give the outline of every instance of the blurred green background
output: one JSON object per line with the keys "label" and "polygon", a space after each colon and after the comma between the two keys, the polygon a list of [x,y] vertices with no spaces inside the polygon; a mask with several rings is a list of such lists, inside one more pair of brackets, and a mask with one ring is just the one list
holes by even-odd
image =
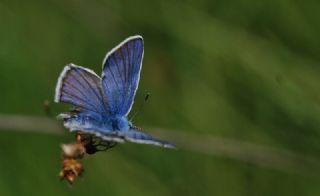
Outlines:
{"label": "blurred green background", "polygon": [[[31,130],[24,132],[8,128],[0,131],[0,195],[199,195],[282,195],[320,195],[320,124],[320,11],[320,1],[273,0],[269,1],[242,0],[236,1],[211,1],[207,0],[191,1],[156,1],[138,0],[134,1],[72,0],[23,1],[0,0],[0,114],[12,115],[45,116],[43,100],[53,100],[54,90],[57,78],[64,65],[71,62],[90,68],[100,73],[102,59],[107,52],[128,36],[139,34],[145,39],[145,53],[140,84],[136,99],[139,104],[146,92],[152,93],[150,100],[136,118],[134,123],[140,126],[160,128],[168,132],[175,129],[176,137],[165,137],[181,146],[180,150],[168,150],[146,145],[128,144],[120,145],[109,151],[88,157],[83,161],[86,171],[83,179],[78,180],[72,188],[57,179],[61,165],[59,144],[73,141],[71,134],[59,135],[35,133]],[[200,143],[201,138],[223,138],[234,142],[236,147],[239,141],[251,144],[248,148],[239,148],[241,156],[236,158],[202,152],[204,148],[193,150],[192,141]],[[272,167],[274,160],[269,160],[270,164],[258,164],[245,153],[255,151],[254,145],[264,146],[280,152],[289,150],[295,158],[285,161],[280,168]],[[51,104],[55,115],[69,108],[64,105]],[[312,159],[315,164],[309,169],[301,159]],[[205,142],[206,151],[215,150],[215,146]],[[179,139],[179,133],[188,134],[188,140]],[[268,156],[258,150],[255,156]]]}

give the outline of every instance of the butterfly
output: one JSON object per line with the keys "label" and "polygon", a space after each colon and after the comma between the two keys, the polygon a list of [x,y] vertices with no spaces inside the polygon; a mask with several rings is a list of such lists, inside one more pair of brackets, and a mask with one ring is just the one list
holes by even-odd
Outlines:
{"label": "butterfly", "polygon": [[102,73],[101,77],[91,70],[74,64],[69,64],[65,66],[58,79],[55,92],[55,102],[61,102],[71,104],[75,109],[71,112],[66,112],[58,115],[59,118],[64,120],[64,126],[71,131],[79,131],[94,135],[105,141],[120,143],[127,141],[144,144],[151,144],[173,149],[175,146],[169,142],[162,140],[143,132],[128,120],[128,115],[132,107],[139,82],[144,50],[144,45],[143,38],[138,35],[126,39],[105,55],[102,66]]}

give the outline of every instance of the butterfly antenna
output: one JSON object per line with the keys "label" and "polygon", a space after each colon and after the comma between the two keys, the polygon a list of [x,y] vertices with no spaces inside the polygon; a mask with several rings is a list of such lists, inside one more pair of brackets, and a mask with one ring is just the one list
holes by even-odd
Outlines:
{"label": "butterfly antenna", "polygon": [[146,94],[143,101],[141,102],[136,110],[130,119],[131,122],[134,118],[135,118],[139,111],[141,111],[141,110],[149,98],[150,97],[150,93],[146,93]]}
{"label": "butterfly antenna", "polygon": [[53,117],[53,114],[51,104],[49,100],[44,100],[43,105],[44,112],[47,117]]}

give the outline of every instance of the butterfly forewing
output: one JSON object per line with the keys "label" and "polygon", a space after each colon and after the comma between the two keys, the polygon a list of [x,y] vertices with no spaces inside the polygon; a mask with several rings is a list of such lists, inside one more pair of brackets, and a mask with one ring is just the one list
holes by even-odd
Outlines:
{"label": "butterfly forewing", "polygon": [[98,76],[91,70],[78,66],[70,64],[65,67],[58,80],[56,89],[55,102],[62,102],[69,103],[84,110],[85,110],[97,113],[101,115],[105,114],[108,115],[109,113],[107,102],[103,100],[104,98],[103,93],[101,87],[101,78]]}
{"label": "butterfly forewing", "polygon": [[104,95],[109,102],[111,112],[115,115],[127,116],[132,106],[134,99],[135,93],[137,89],[140,77],[140,72],[142,63],[143,53],[143,40],[141,36],[134,36],[130,37],[121,43],[106,55],[103,64],[102,82],[102,86],[104,91]]}

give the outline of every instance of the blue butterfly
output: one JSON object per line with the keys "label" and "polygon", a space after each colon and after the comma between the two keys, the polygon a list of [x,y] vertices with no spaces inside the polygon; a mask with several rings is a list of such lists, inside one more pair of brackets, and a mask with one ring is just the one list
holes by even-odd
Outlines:
{"label": "blue butterfly", "polygon": [[64,120],[64,126],[72,131],[80,131],[92,134],[106,141],[115,142],[122,142],[127,141],[146,144],[151,144],[174,149],[174,145],[166,141],[158,139],[148,134],[142,132],[128,120],[128,115],[133,104],[140,77],[140,73],[142,65],[143,53],[143,38],[140,36],[133,36],[126,39],[108,53],[103,60],[102,74],[101,78],[92,70],[72,64],[66,65],[63,70],[58,79],[55,95],[55,102],[62,102],[70,104],[77,108],[77,112],[62,113],[57,117]]}

